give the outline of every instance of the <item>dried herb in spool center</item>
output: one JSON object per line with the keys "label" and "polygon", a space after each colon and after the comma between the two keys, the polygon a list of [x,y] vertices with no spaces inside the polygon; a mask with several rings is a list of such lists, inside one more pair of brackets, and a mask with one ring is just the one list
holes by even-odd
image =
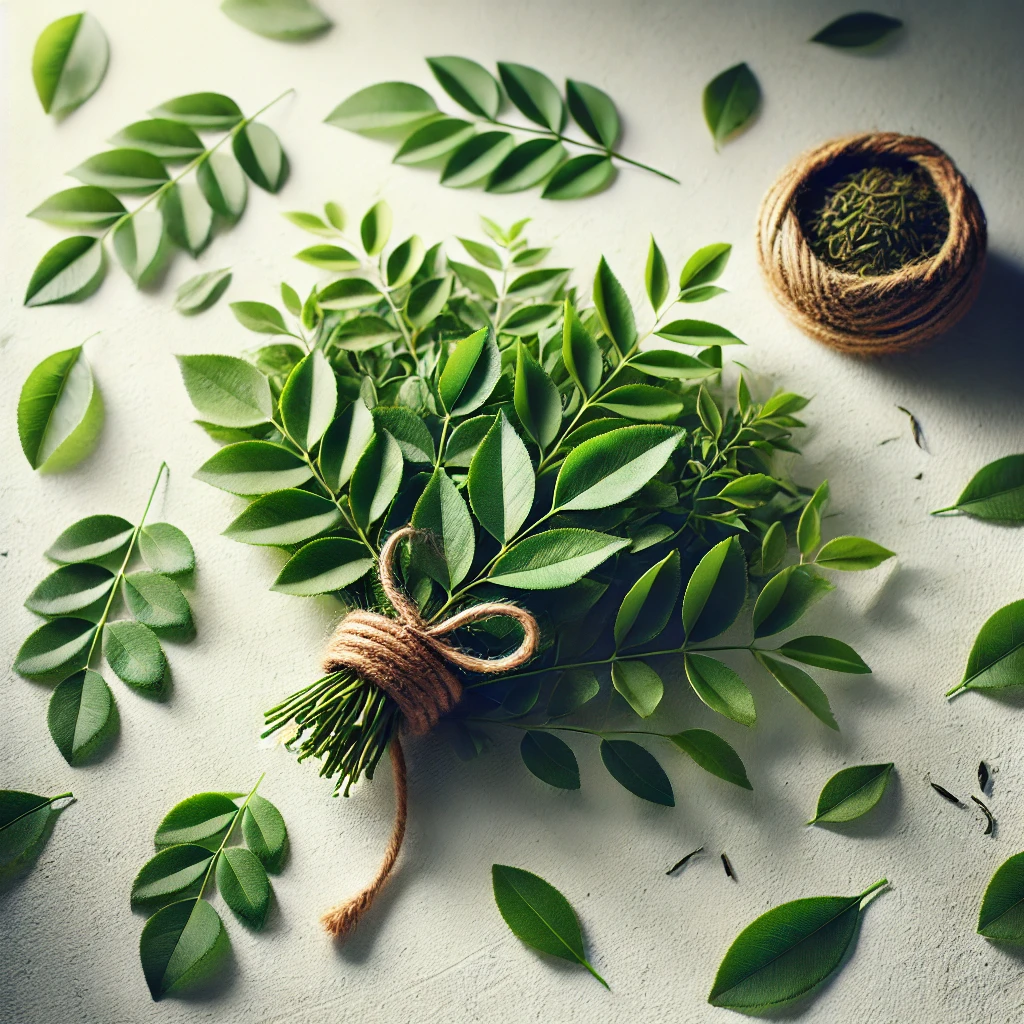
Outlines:
{"label": "dried herb in spool center", "polygon": [[812,250],[818,258],[844,272],[864,276],[882,276],[934,257],[940,250],[949,230],[949,213],[945,202],[926,171],[911,162],[896,162],[841,169],[843,173],[810,182],[799,202],[801,223]]}

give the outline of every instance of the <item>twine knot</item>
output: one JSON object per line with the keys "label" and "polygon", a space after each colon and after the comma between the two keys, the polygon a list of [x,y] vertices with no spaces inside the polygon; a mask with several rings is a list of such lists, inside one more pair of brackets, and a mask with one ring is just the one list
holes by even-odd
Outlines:
{"label": "twine knot", "polygon": [[[417,536],[418,531],[407,525],[390,536],[379,554],[379,577],[382,590],[397,613],[397,618],[365,610],[350,611],[338,624],[325,651],[323,669],[328,673],[346,669],[378,687],[399,706],[405,730],[416,736],[430,732],[443,716],[454,710],[462,695],[462,685],[455,669],[492,674],[512,670],[528,662],[537,649],[541,630],[531,612],[505,602],[481,602],[432,625],[425,621],[416,605],[402,591],[395,579],[393,562],[400,542]],[[407,773],[400,737],[397,731],[389,743],[396,787],[396,817],[391,837],[375,879],[355,896],[327,912],[321,920],[333,936],[344,936],[354,928],[386,883],[399,854],[404,837],[407,818]],[[524,636],[520,646],[503,658],[476,658],[441,638],[470,623],[497,616],[511,617],[520,623]]]}

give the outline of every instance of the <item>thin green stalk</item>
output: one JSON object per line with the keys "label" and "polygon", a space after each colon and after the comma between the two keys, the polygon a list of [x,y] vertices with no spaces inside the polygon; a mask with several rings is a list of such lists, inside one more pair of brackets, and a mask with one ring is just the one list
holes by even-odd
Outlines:
{"label": "thin green stalk", "polygon": [[883,878],[872,885],[862,892],[857,899],[862,900],[884,886],[889,884],[887,879]]}
{"label": "thin green stalk", "polygon": [[105,606],[96,626],[86,659],[86,669],[90,666],[100,638],[110,613],[113,602],[135,548],[138,537],[144,524],[159,484],[165,470],[169,472],[166,462],[161,462],[144,510],[138,524],[134,528],[124,558],[112,584]]}
{"label": "thin green stalk", "polygon": [[438,443],[436,456],[434,464],[436,470],[439,466],[443,456],[445,444],[451,420],[451,413],[446,413],[444,417],[440,439]]}
{"label": "thin green stalk", "polygon": [[73,793],[69,791],[46,799],[43,803],[37,805],[23,812],[4,825],[3,829],[9,828],[19,821],[43,808],[51,805],[58,800],[68,798],[74,799]]}
{"label": "thin green stalk", "polygon": [[204,875],[196,900],[201,899],[220,855],[226,846],[238,822],[241,818],[249,802],[263,780],[266,773],[262,773],[233,818],[227,830]]}

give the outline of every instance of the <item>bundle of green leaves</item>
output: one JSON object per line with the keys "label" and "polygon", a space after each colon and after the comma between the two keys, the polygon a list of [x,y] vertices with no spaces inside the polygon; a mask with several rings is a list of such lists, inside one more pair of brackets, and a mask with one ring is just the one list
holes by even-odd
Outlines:
{"label": "bundle of green leaves", "polygon": [[[730,246],[708,245],[688,259],[671,302],[667,263],[652,238],[645,279],[654,324],[642,332],[625,289],[601,258],[588,307],[569,284],[569,269],[539,269],[548,250],[530,247],[521,221],[508,230],[483,220],[490,243],[460,240],[476,266],[448,258],[413,235],[388,252],[391,211],[380,202],[362,218],[357,241],[346,238],[341,210],[329,203],[324,215],[291,214],[293,222],[338,241],[301,251],[299,258],[334,272],[303,301],[285,284],[281,295],[294,323],[269,303],[235,303],[235,315],[250,330],[283,336],[241,358],[217,354],[179,357],[186,387],[209,435],[228,443],[199,469],[197,477],[251,501],[224,532],[242,543],[281,547],[288,556],[272,588],[295,595],[336,594],[347,607],[384,607],[374,567],[383,539],[407,522],[431,535],[432,543],[413,543],[401,559],[403,583],[429,621],[479,600],[512,599],[533,611],[544,631],[542,650],[528,668],[498,679],[470,680],[451,732],[459,751],[471,756],[484,747],[484,722],[521,729],[523,761],[541,779],[566,789],[580,786],[576,756],[556,732],[594,734],[609,772],[632,793],[660,804],[674,803],[668,777],[650,751],[621,734],[564,723],[604,690],[645,720],[656,712],[665,693],[657,659],[681,660],[696,695],[713,710],[747,726],[757,717],[750,689],[716,652],[745,649],[824,724],[836,728],[826,694],[799,664],[853,673],[870,671],[853,650],[839,640],[809,635],[767,651],[754,643],[790,627],[834,586],[821,571],[872,568],[892,553],[861,537],[821,541],[827,483],[809,496],[780,473],[776,454],[796,451],[790,439],[806,400],[786,391],[757,402],[741,372],[731,401],[722,389],[722,346],[743,343],[727,329],[700,319],[667,320],[676,303],[704,302],[719,294]],[[317,757],[339,792],[372,772],[399,723],[397,708],[378,688],[344,671],[328,674],[267,713],[268,733],[293,724],[299,758]],[[741,761],[727,741],[706,730],[656,732],[710,771],[741,786],[750,786]],[[517,646],[517,625],[491,620],[460,632],[458,642],[483,654]],[[752,595],[751,641],[704,647],[730,627]],[[800,562],[786,564],[793,539]]]}

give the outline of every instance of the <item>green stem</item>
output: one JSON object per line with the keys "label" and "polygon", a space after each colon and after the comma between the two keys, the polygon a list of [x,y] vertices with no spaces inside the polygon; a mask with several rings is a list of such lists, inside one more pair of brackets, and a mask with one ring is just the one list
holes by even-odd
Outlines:
{"label": "green stem", "polygon": [[451,413],[446,413],[443,422],[440,438],[437,449],[437,453],[434,465],[434,468],[437,469],[442,459],[448,430],[450,425]]}
{"label": "green stem", "polygon": [[945,698],[951,698],[955,696],[959,693],[967,689],[967,682],[961,682],[944,694]]}
{"label": "green stem", "polygon": [[166,462],[161,462],[157,475],[152,487],[144,510],[138,524],[134,528],[124,558],[111,586],[110,592],[102,613],[97,623],[87,656],[86,669],[90,666],[100,638],[110,613],[113,602],[135,548],[138,537],[144,524],[159,484],[165,470],[169,472]]}
{"label": "green stem", "polygon": [[290,88],[262,107],[254,114],[240,122],[212,146],[204,151],[192,160],[174,177],[160,186],[135,208],[117,221],[100,237],[101,243],[119,225],[132,218],[147,207],[165,193],[186,175],[208,160],[211,154],[218,150],[223,144],[234,137],[257,118],[286,96],[295,91],[294,88]]}
{"label": "green stem", "polygon": [[872,885],[858,896],[858,899],[862,901],[864,899],[868,896],[882,887],[889,884],[887,879],[883,878]]}
{"label": "green stem", "polygon": [[217,850],[214,854],[203,878],[196,900],[201,899],[219,857],[226,846],[238,822],[241,818],[248,804],[264,778],[266,773],[262,773],[233,818]]}
{"label": "green stem", "polygon": [[1,831],[12,826],[17,822],[43,808],[51,805],[58,800],[68,798],[73,798],[73,792],[68,792],[47,798],[44,802],[23,812],[10,821],[5,824],[0,830]]}

